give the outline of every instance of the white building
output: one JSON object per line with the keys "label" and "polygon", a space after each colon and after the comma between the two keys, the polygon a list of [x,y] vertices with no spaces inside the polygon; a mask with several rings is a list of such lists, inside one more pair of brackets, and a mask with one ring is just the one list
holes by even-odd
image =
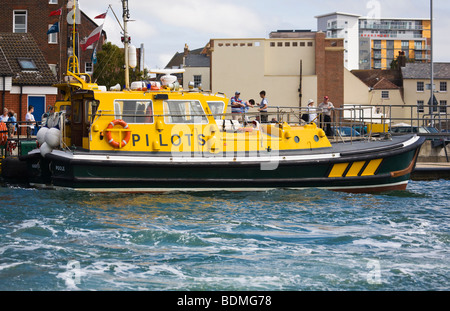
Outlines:
{"label": "white building", "polygon": [[324,32],[327,38],[344,38],[344,67],[350,70],[359,69],[359,15],[345,13],[335,12],[333,13],[317,16],[316,16],[318,24],[318,30]]}
{"label": "white building", "polygon": [[382,18],[362,17],[358,15],[338,12],[317,16],[317,20],[318,30],[326,33],[327,38],[344,38],[345,56],[344,66],[349,70],[362,69],[390,69],[392,63],[397,57],[399,52],[403,52],[407,59],[420,63],[425,63],[429,61],[430,50],[431,24],[429,19],[411,18]]}

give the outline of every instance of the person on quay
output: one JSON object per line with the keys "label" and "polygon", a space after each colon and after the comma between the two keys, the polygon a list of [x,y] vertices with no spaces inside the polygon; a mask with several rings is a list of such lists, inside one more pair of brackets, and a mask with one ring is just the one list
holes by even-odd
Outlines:
{"label": "person on quay", "polygon": [[3,109],[3,113],[4,114],[0,115],[0,122],[4,122],[4,123],[8,122],[9,117],[8,114],[8,109],[6,107]]}
{"label": "person on quay", "polygon": [[34,108],[33,106],[29,106],[28,113],[26,114],[25,121],[26,121],[28,126],[27,129],[27,136],[31,136],[34,133],[35,129],[36,122],[33,114],[34,110]]}

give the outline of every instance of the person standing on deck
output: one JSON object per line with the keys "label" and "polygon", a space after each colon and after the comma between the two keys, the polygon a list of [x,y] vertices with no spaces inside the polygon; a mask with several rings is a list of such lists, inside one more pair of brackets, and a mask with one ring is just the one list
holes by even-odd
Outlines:
{"label": "person standing on deck", "polygon": [[243,113],[244,111],[245,106],[244,102],[240,98],[240,92],[236,91],[235,94],[235,96],[231,98],[231,102],[232,118],[233,120],[237,120],[240,121]]}
{"label": "person standing on deck", "polygon": [[261,123],[267,123],[268,121],[268,116],[267,112],[268,106],[268,101],[266,97],[266,93],[264,90],[260,92],[260,96],[262,99],[261,103],[260,103],[258,111],[261,113],[261,117],[260,119]]}
{"label": "person standing on deck", "polygon": [[329,97],[325,95],[324,100],[318,107],[322,112],[322,113],[320,117],[320,122],[322,129],[325,129],[325,132],[327,136],[332,136],[331,123],[331,113],[333,109],[334,111],[334,105],[329,101]]}

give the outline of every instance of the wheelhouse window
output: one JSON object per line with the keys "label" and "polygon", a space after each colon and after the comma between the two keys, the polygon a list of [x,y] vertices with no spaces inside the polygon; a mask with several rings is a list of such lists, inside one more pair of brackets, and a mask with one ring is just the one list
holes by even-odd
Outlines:
{"label": "wheelhouse window", "polygon": [[225,103],[221,101],[216,101],[212,102],[208,102],[208,105],[212,115],[214,116],[214,119],[219,120],[222,118],[222,114],[224,113]]}
{"label": "wheelhouse window", "polygon": [[165,123],[170,124],[207,124],[208,122],[204,110],[199,101],[165,101],[164,105]]}
{"label": "wheelhouse window", "polygon": [[116,100],[114,105],[115,109],[115,119],[121,119],[128,123],[136,124],[140,124],[153,123],[153,109],[151,100]]}
{"label": "wheelhouse window", "polygon": [[86,109],[85,114],[87,117],[86,116],[85,123],[88,124],[93,123],[99,105],[99,101],[97,100],[92,100],[88,99],[90,100],[85,100],[85,109]]}

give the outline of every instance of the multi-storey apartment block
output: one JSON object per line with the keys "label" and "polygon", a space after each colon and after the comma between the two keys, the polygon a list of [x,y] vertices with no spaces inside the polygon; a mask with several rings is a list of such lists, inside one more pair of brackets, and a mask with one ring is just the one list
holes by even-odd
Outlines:
{"label": "multi-storey apartment block", "polygon": [[406,57],[409,61],[422,63],[430,61],[431,23],[429,19],[385,18],[376,18],[362,17],[358,15],[336,12],[324,15],[316,16],[318,23],[318,30],[325,32],[328,38],[343,38],[346,50],[345,53],[345,67],[350,70],[357,69],[390,69],[392,62],[396,59],[400,52],[404,52]]}

